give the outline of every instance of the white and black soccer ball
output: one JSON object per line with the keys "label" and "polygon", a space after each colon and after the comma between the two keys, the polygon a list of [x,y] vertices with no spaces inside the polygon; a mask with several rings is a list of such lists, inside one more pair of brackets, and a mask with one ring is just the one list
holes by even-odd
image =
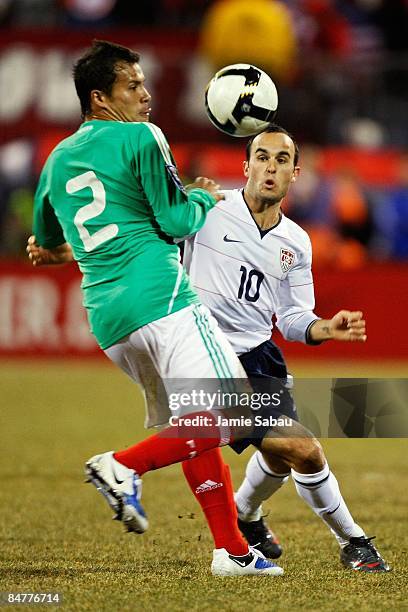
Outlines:
{"label": "white and black soccer ball", "polygon": [[247,137],[260,133],[274,119],[278,105],[278,95],[276,87],[271,78],[263,71],[255,66],[248,64],[233,64],[223,68],[216,73],[207,86],[205,93],[205,105],[208,116],[212,123],[221,131],[234,137]]}

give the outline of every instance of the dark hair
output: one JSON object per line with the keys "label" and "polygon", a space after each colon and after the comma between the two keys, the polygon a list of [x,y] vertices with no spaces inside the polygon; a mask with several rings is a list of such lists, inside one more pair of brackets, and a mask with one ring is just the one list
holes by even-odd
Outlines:
{"label": "dark hair", "polygon": [[75,64],[73,68],[73,74],[76,91],[80,102],[83,117],[91,111],[90,100],[90,94],[92,90],[97,89],[102,91],[106,94],[110,96],[116,77],[115,67],[118,62],[123,62],[131,64],[139,61],[139,54],[123,46],[113,43],[107,41],[93,40],[92,46]]}
{"label": "dark hair", "polygon": [[[287,135],[292,141],[294,145],[294,165],[296,166],[299,160],[299,148],[294,138],[287,130],[276,124],[272,123],[260,133],[282,133]],[[258,134],[249,139],[246,146],[246,160],[249,161],[251,152],[251,147],[254,140]]]}

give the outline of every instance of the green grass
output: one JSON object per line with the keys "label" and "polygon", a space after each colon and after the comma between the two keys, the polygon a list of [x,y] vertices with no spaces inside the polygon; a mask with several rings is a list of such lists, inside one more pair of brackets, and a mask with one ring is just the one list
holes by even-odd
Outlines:
{"label": "green grass", "polygon": [[[104,364],[59,362],[55,365],[40,361],[36,366],[30,363],[0,364],[0,417],[2,436],[0,452],[0,591],[60,591],[64,598],[63,609],[104,611],[129,610],[193,611],[302,610],[407,610],[407,515],[408,489],[406,440],[325,440],[324,444],[328,458],[354,515],[369,534],[376,534],[379,548],[394,568],[388,575],[361,575],[343,570],[338,561],[338,547],[327,529],[297,496],[290,482],[264,508],[270,511],[268,520],[281,537],[285,551],[281,561],[286,573],[282,578],[255,578],[227,579],[213,578],[210,573],[212,542],[196,501],[190,493],[177,465],[147,475],[144,479],[144,504],[149,514],[150,530],[142,536],[122,533],[121,524],[110,522],[110,510],[91,486],[82,484],[82,463],[95,452],[128,446],[146,435],[142,425],[144,416],[137,388],[113,367]],[[239,458],[227,448],[224,455],[232,468],[234,482],[238,484],[251,450]]]}

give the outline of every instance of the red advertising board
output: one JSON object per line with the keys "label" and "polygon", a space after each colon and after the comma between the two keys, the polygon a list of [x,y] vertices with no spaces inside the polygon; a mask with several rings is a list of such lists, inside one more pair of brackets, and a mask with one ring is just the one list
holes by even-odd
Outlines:
{"label": "red advertising board", "polygon": [[285,352],[285,354],[303,358],[352,360],[357,363],[359,359],[371,359],[380,362],[386,359],[408,360],[408,328],[403,324],[408,310],[408,264],[391,262],[382,264],[371,262],[361,269],[349,270],[332,270],[328,268],[315,269],[314,274],[316,301],[316,311],[322,318],[329,318],[342,308],[363,311],[367,325],[368,339],[366,343],[328,342],[313,348],[297,343],[286,342],[276,335],[275,339]]}
{"label": "red advertising board", "polygon": [[[80,275],[75,263],[60,267],[32,268],[29,263],[3,262],[0,266],[0,356],[91,356],[101,354],[89,332],[85,312],[81,304]],[[360,309],[364,311],[370,339],[364,344],[329,342],[314,348],[276,338],[288,357],[300,357],[318,359],[400,359],[408,359],[408,327],[404,324],[408,307],[408,265],[384,264],[351,271],[316,270],[315,276],[317,312],[324,317],[330,317],[341,308]]]}
{"label": "red advertising board", "polygon": [[89,332],[85,311],[82,306],[80,286],[80,274],[75,263],[57,268],[49,267],[35,269],[28,263],[0,263],[0,356],[83,355],[98,354],[98,349],[94,340]]}

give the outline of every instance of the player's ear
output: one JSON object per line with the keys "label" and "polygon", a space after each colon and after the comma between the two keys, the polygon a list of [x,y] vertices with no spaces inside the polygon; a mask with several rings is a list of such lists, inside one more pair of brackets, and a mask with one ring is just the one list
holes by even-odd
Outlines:
{"label": "player's ear", "polygon": [[99,90],[92,90],[90,94],[91,106],[95,107],[98,109],[106,109],[107,107],[107,97],[105,93]]}
{"label": "player's ear", "polygon": [[292,183],[296,182],[297,179],[300,173],[300,167],[295,165],[293,173],[291,180]]}
{"label": "player's ear", "polygon": [[245,177],[247,178],[249,174],[249,165],[247,160],[246,159],[243,163],[243,172]]}

